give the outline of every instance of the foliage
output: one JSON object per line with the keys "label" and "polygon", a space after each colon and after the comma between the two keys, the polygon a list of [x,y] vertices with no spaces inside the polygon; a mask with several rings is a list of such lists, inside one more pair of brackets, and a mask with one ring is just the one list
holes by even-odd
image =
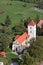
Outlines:
{"label": "foliage", "polygon": [[[27,3],[26,4],[24,2],[16,1],[13,0],[13,1],[11,1],[9,0],[7,1],[7,0],[5,2],[4,1],[0,0],[0,2],[1,4],[0,4],[1,7],[0,7],[0,9],[3,9],[6,12],[3,14],[0,15],[0,23],[1,23],[1,26],[0,26],[1,29],[1,26],[3,27],[1,30],[2,31],[0,34],[0,41],[1,43],[0,44],[2,44],[1,48],[5,51],[7,51],[7,54],[6,55],[8,59],[10,58],[11,60],[12,58],[15,59],[16,58],[18,60],[18,57],[17,56],[11,53],[8,53],[8,52],[11,52],[11,50],[10,49],[7,49],[9,43],[11,43],[9,42],[9,38],[10,38],[10,42],[13,36],[14,36],[13,33],[15,34],[22,34],[23,32],[25,32],[26,29],[25,29],[24,24],[26,26],[28,25],[28,22],[26,22],[30,20],[30,18],[28,18],[28,16],[31,17],[32,19],[35,19],[36,18],[37,22],[39,20],[39,15],[41,16],[41,19],[43,19],[43,13],[42,12],[39,12],[32,9],[32,7],[34,7],[37,4]],[[38,38],[36,42],[34,42],[33,41],[31,42],[32,43],[31,46],[28,48],[28,51],[29,53],[26,53],[23,55],[23,61],[22,62],[20,62],[21,65],[28,65],[29,64],[29,65],[32,65],[33,64],[33,65],[36,65],[34,64],[34,58],[38,58],[39,59],[40,58],[40,59],[43,59],[43,37],[40,37],[40,40],[39,37]],[[25,18],[28,18],[28,19],[25,20],[24,21],[23,20],[21,20],[23,18],[25,19]],[[27,1],[25,0],[23,1],[30,2],[30,0],[27,0]],[[6,4],[7,4],[11,3],[12,5],[11,6]],[[35,2],[36,0],[33,0],[31,2]],[[38,33],[40,33],[40,30],[38,30],[39,32]],[[36,14],[40,14],[36,16]],[[6,15],[10,15],[6,17]],[[41,33],[43,34],[42,30]],[[5,17],[6,17],[6,20],[5,20]],[[7,25],[8,27],[6,28]],[[9,16],[11,17],[9,18]],[[10,20],[10,18],[12,19]],[[12,31],[14,32],[12,33]],[[23,5],[23,4],[25,4]],[[23,6],[25,6],[23,7]],[[13,20],[11,21],[11,20]],[[11,24],[11,23],[13,23]],[[12,28],[12,30],[11,29]],[[33,43],[35,43],[33,44]],[[4,61],[4,62],[6,62]],[[20,14],[20,15],[19,15]],[[21,21],[20,21],[21,20]],[[23,22],[22,21],[23,21]],[[2,22],[2,23],[1,22]],[[10,26],[9,26],[10,25]],[[2,32],[3,32],[3,33]],[[41,39],[42,39],[42,40]],[[9,63],[9,62],[8,63]]]}
{"label": "foliage", "polygon": [[18,58],[19,60],[18,55],[13,54],[9,52],[6,54],[6,56],[7,58],[13,60],[18,60]]}
{"label": "foliage", "polygon": [[11,20],[10,20],[9,16],[7,16],[5,21],[5,25],[8,26],[11,24]]}
{"label": "foliage", "polygon": [[33,57],[36,58],[40,59],[38,60],[43,60],[43,39],[42,41],[43,37],[42,36],[42,39],[40,35],[39,38],[38,36],[36,41],[33,42],[35,43],[32,43],[28,49],[29,54]]}
{"label": "foliage", "polygon": [[31,3],[29,2],[33,3],[36,3],[43,2],[42,0],[10,0],[13,1],[19,1]]}
{"label": "foliage", "polygon": [[36,18],[35,20],[37,25],[38,21],[39,23],[40,17],[37,13]]}
{"label": "foliage", "polygon": [[27,52],[23,54],[23,61],[19,61],[20,65],[35,65],[35,62],[34,58],[31,57],[28,52]]}
{"label": "foliage", "polygon": [[4,57],[0,57],[0,62],[3,62],[4,64],[5,65],[10,65],[10,61]]}
{"label": "foliage", "polygon": [[6,33],[0,33],[0,41],[2,45],[3,51],[6,51],[9,44],[9,39]]}
{"label": "foliage", "polygon": [[11,52],[13,51],[9,48],[7,48],[6,52]]}
{"label": "foliage", "polygon": [[43,1],[39,1],[38,3],[38,7],[39,9],[43,9]]}
{"label": "foliage", "polygon": [[[6,41],[5,38],[6,40],[5,35],[1,34],[0,36],[0,40],[2,43],[2,47],[4,51],[5,51],[7,47]],[[3,41],[2,42],[2,40],[3,40]]]}
{"label": "foliage", "polygon": [[27,29],[28,21],[27,20],[24,20],[24,25]]}
{"label": "foliage", "polygon": [[28,26],[29,21],[30,23],[31,18],[29,17],[25,20],[24,21],[24,25],[27,29]]}
{"label": "foliage", "polygon": [[26,65],[30,65],[33,64],[34,59],[31,57],[30,57],[29,53],[25,53],[23,56],[24,58],[24,62]]}
{"label": "foliage", "polygon": [[41,28],[43,29],[43,23]]}
{"label": "foliage", "polygon": [[37,35],[42,36],[43,36],[43,24],[41,28],[37,27]]}
{"label": "foliage", "polygon": [[27,6],[26,2],[24,5],[23,3],[23,7],[26,7]]}
{"label": "foliage", "polygon": [[14,26],[12,29],[12,30],[16,36],[16,34],[21,34],[25,32],[26,29],[25,29],[23,21],[19,23],[19,25]]}
{"label": "foliage", "polygon": [[1,41],[0,42],[0,51],[4,50],[3,49],[3,45]]}

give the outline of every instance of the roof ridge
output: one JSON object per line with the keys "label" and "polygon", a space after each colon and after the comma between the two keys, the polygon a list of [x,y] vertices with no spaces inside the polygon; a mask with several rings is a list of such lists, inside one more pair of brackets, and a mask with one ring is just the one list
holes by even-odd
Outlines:
{"label": "roof ridge", "polygon": [[27,38],[28,38],[28,36],[27,32],[26,32],[22,34],[17,40],[20,44]]}
{"label": "roof ridge", "polygon": [[33,26],[37,24],[33,21],[35,20],[31,20],[29,24],[29,25]]}

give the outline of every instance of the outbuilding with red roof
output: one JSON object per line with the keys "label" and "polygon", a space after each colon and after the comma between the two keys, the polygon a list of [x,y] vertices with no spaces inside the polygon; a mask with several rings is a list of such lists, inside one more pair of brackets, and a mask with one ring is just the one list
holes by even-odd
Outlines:
{"label": "outbuilding with red roof", "polygon": [[40,29],[41,28],[43,23],[43,20],[40,20],[37,25]]}

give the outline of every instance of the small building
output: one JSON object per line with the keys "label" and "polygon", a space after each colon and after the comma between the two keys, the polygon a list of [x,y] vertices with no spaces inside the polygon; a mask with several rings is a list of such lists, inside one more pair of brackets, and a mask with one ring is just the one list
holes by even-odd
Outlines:
{"label": "small building", "polygon": [[40,20],[37,25],[37,27],[42,28],[43,22],[43,20]]}
{"label": "small building", "polygon": [[17,50],[17,49],[21,50],[27,46],[28,46],[30,45],[26,43],[28,43],[29,34],[28,36],[27,32],[26,32],[23,34],[13,42],[12,49],[13,50]]}
{"label": "small building", "polygon": [[0,55],[5,56],[6,54],[6,52],[2,51],[1,53],[0,51]]}
{"label": "small building", "polygon": [[2,62],[0,62],[0,65],[4,65],[4,63]]}

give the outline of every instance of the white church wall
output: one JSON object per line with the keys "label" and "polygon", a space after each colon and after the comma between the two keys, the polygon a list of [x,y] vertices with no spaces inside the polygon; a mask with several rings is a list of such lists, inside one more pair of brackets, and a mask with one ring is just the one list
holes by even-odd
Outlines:
{"label": "white church wall", "polygon": [[36,24],[34,27],[34,32],[33,35],[34,33],[34,38],[36,38]]}
{"label": "white church wall", "polygon": [[30,39],[34,37],[35,39],[36,37],[36,25],[34,26],[29,26],[28,24],[28,35],[30,35]]}

